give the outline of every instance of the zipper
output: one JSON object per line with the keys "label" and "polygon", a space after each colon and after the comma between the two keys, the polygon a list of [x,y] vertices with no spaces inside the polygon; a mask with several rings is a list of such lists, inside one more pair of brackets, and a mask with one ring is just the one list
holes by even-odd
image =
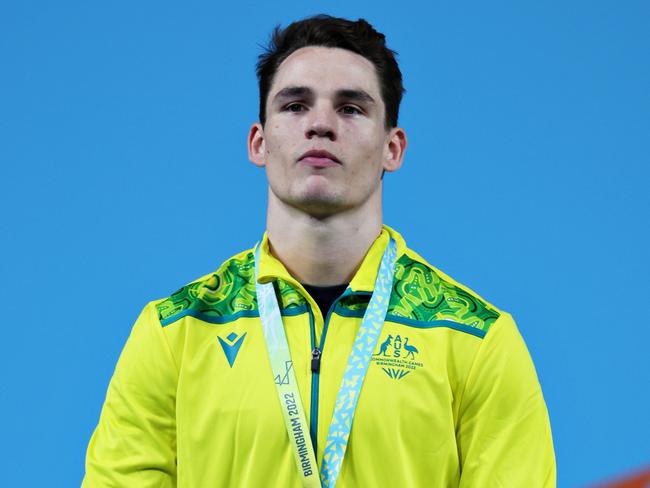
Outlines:
{"label": "zipper", "polygon": [[318,424],[320,368],[321,360],[330,319],[333,312],[340,300],[345,297],[350,296],[352,292],[348,293],[349,289],[346,289],[343,294],[336,299],[331,305],[324,322],[322,334],[318,346],[316,346],[314,316],[308,301],[307,304],[310,316],[311,346],[312,353],[311,364],[312,377],[311,388],[310,419],[310,435],[315,455],[318,456],[317,446]]}
{"label": "zipper", "polygon": [[[310,324],[310,332],[312,355],[311,402],[310,400],[310,436],[315,455],[317,456],[318,410],[319,384],[320,361],[321,351],[316,347],[315,340],[315,326],[313,313],[308,301],[307,304],[309,312]],[[318,368],[314,371],[314,366],[315,352],[318,351],[317,358],[318,362],[317,363]]]}
{"label": "zipper", "polygon": [[320,364],[321,350],[317,347],[312,350],[312,354],[311,367],[312,373],[318,373],[320,369]]}

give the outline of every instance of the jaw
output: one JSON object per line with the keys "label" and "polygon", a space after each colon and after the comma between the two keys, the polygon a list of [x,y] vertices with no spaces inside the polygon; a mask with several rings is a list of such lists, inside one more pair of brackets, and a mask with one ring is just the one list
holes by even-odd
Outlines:
{"label": "jaw", "polygon": [[300,185],[295,184],[282,188],[275,188],[269,184],[268,199],[268,218],[283,226],[291,225],[291,221],[343,221],[361,219],[376,220],[376,216],[382,214],[382,181],[360,194],[347,192],[345,187],[322,177],[310,177],[306,185],[304,180]]}

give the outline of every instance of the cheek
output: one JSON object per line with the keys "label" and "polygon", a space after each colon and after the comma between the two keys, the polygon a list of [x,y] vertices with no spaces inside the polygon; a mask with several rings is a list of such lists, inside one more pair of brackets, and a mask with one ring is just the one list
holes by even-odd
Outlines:
{"label": "cheek", "polygon": [[346,142],[350,143],[360,160],[364,160],[364,162],[369,162],[376,161],[378,156],[383,153],[383,144],[385,137],[383,132],[376,130],[378,129],[374,126],[365,127],[361,130],[345,132],[345,138]]}
{"label": "cheek", "polygon": [[267,132],[266,155],[284,159],[292,153],[292,149],[295,144],[293,143],[289,133],[285,130],[281,130],[279,126],[274,126],[272,131]]}
{"label": "cheek", "polygon": [[375,140],[362,147],[358,147],[361,152],[359,160],[362,161],[362,170],[367,173],[374,172],[376,168],[382,166],[383,148],[382,146],[378,146],[376,140]]}

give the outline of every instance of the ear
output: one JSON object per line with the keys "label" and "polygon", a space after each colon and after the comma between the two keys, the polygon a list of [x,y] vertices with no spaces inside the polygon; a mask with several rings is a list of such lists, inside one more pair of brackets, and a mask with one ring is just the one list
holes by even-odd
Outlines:
{"label": "ear", "polygon": [[259,122],[255,122],[250,128],[248,136],[248,156],[250,161],[255,165],[259,167],[264,167],[266,164],[266,151],[263,127]]}
{"label": "ear", "polygon": [[401,167],[405,150],[407,146],[407,139],[405,131],[400,128],[392,128],[387,135],[386,144],[384,152],[384,162],[383,167],[386,172],[393,172],[397,170]]}

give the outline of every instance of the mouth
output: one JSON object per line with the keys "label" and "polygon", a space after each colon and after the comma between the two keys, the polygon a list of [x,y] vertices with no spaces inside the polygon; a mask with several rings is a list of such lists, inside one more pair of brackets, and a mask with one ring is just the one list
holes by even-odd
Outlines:
{"label": "mouth", "polygon": [[310,150],[303,154],[299,159],[299,163],[316,168],[323,168],[342,165],[341,164],[340,160],[327,151],[321,150]]}

